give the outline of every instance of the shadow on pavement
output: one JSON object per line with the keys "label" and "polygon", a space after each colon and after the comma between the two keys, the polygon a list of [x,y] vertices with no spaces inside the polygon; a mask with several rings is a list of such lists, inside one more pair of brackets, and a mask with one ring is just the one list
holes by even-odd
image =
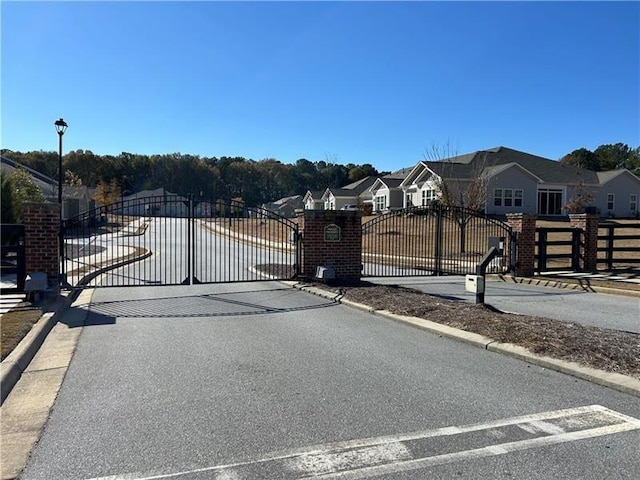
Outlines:
{"label": "shadow on pavement", "polygon": [[131,300],[118,300],[92,303],[87,325],[101,325],[115,322],[115,318],[196,318],[242,316],[289,313],[338,306],[337,301],[324,299],[319,297],[314,300],[318,303],[297,306],[279,307],[281,301],[277,296],[262,302],[252,302],[234,298],[240,293],[250,292],[234,292],[232,293],[202,294],[167,298],[141,299]]}

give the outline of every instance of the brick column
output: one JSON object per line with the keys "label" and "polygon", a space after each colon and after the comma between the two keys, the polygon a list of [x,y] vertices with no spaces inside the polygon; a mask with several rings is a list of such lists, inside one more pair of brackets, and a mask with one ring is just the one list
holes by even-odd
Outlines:
{"label": "brick column", "polygon": [[336,280],[355,280],[360,279],[362,266],[362,238],[361,213],[357,211],[311,210],[298,211],[298,222],[302,238],[301,271],[301,277],[314,278],[317,266],[330,266],[335,270]]}
{"label": "brick column", "polygon": [[580,229],[583,234],[583,241],[580,256],[583,261],[582,270],[586,272],[593,272],[597,271],[597,262],[598,234],[599,216],[596,214],[588,214],[569,214],[570,223],[572,227]]}
{"label": "brick column", "polygon": [[516,251],[516,275],[528,277],[534,275],[535,265],[535,245],[536,223],[536,216],[528,214],[516,213],[506,215],[508,223],[516,234],[516,240],[517,244]]}
{"label": "brick column", "polygon": [[60,229],[60,205],[56,203],[25,203],[23,209],[23,222],[25,226],[25,239],[26,273],[43,272],[47,274],[47,279],[50,286],[57,286],[60,266],[58,242]]}

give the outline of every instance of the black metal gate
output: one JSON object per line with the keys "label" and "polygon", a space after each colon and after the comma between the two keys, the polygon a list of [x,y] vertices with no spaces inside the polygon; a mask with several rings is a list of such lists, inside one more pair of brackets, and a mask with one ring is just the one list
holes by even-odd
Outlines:
{"label": "black metal gate", "polygon": [[491,246],[496,246],[502,254],[491,262],[487,272],[502,273],[511,271],[515,264],[515,236],[508,224],[479,212],[459,207],[448,207],[438,203],[422,207],[414,207],[379,215],[363,224],[363,276],[408,276],[476,273],[476,266]]}
{"label": "black metal gate", "polygon": [[88,212],[66,222],[64,226],[65,249],[64,274],[68,283],[74,286],[88,285],[98,287],[113,286],[184,285],[200,283],[245,282],[271,279],[278,280],[294,278],[299,274],[300,254],[298,228],[296,221],[261,208],[246,207],[242,201],[187,198],[174,195],[165,195],[125,200]]}
{"label": "black metal gate", "polygon": [[25,227],[21,224],[1,224],[1,243],[0,263],[1,261],[0,271],[4,286],[4,282],[11,285],[2,287],[2,292],[23,292],[25,287],[25,277],[26,273],[25,256]]}

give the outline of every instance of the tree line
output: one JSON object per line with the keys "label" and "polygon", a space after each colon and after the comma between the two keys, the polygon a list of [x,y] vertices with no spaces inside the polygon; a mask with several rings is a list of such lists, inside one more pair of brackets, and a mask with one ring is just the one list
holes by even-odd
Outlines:
{"label": "tree line", "polygon": [[[158,155],[143,155],[124,152],[118,155],[97,155],[90,151],[79,149],[62,155],[65,184],[97,187],[96,195],[105,200],[114,196],[126,196],[140,191],[161,188],[183,196],[194,195],[212,199],[239,198],[248,206],[257,206],[288,196],[304,193],[309,190],[321,191],[327,188],[337,188],[371,175],[380,176],[390,172],[380,172],[370,164],[339,164],[334,161],[312,161],[302,158],[291,164],[286,164],[272,158],[257,161],[240,157],[206,157],[177,153]],[[630,148],[626,143],[600,145],[593,152],[583,147],[561,157],[560,162],[596,171],[626,168],[640,176],[640,147]],[[35,185],[30,185],[28,176],[19,175],[14,178],[2,178],[3,222],[19,220],[19,210],[24,198],[36,198]],[[54,151],[38,151],[22,152],[3,149],[0,154],[57,180],[58,153]]]}
{"label": "tree line", "polygon": [[[340,187],[368,176],[382,175],[390,172],[380,172],[370,164],[355,165],[351,163],[344,165],[329,161],[311,161],[303,158],[289,165],[272,158],[257,161],[240,157],[206,157],[178,153],[159,155],[143,155],[124,152],[119,155],[98,155],[88,150],[75,150],[64,155],[62,160],[66,183],[86,185],[92,187],[111,185],[116,182],[123,196],[141,191],[162,188],[180,195],[194,195],[212,198],[242,198],[247,206],[256,206],[288,196],[305,193],[309,190],[323,190],[329,187]],[[58,154],[53,151],[31,151],[25,153],[2,149],[2,155],[57,180]]]}
{"label": "tree line", "polygon": [[593,151],[583,148],[575,150],[561,158],[559,162],[595,171],[606,171],[626,168],[636,175],[640,175],[640,147],[632,148],[626,144],[620,143],[614,144],[605,144],[598,147]]}

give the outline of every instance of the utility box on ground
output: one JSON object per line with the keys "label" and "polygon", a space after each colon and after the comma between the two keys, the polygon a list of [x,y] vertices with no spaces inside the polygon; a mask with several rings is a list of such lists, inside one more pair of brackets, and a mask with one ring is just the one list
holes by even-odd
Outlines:
{"label": "utility box on ground", "polygon": [[336,278],[335,271],[332,267],[328,266],[318,266],[316,270],[316,272],[315,276],[317,279],[328,280],[334,279]]}
{"label": "utility box on ground", "polygon": [[484,293],[485,287],[485,280],[483,276],[477,275],[466,275],[465,280],[465,288],[468,292],[476,294],[480,294]]}

